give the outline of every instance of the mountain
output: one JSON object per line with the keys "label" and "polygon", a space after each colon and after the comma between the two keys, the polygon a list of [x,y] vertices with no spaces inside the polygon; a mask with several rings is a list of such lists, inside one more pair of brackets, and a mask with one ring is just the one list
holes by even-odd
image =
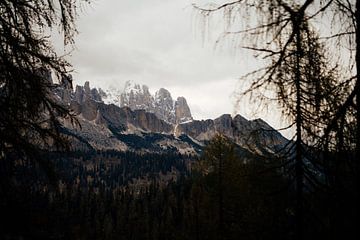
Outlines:
{"label": "mountain", "polygon": [[149,90],[148,86],[144,85],[137,84],[132,81],[127,81],[121,91],[113,88],[106,90],[99,89],[103,101],[108,104],[112,104],[116,105],[120,107],[128,107],[133,110],[137,110],[141,109],[155,114],[159,118],[169,123],[173,124],[185,122],[193,120],[190,109],[185,98],[183,97],[179,97],[174,101],[169,91],[163,88],[161,88],[152,95]]}
{"label": "mountain", "polygon": [[206,143],[217,134],[221,133],[231,139],[242,151],[262,155],[275,152],[287,143],[287,139],[261,119],[248,120],[240,115],[233,116],[225,114],[215,119],[199,120],[193,120],[185,98],[180,97],[174,102],[170,93],[162,87],[153,97],[149,92],[148,87],[126,82],[124,91],[120,94],[120,106],[106,103],[104,99],[104,93],[109,97],[109,92],[106,93],[100,89],[91,88],[88,81],[84,86],[77,86],[73,92],[68,79],[62,79],[62,83],[58,85],[55,92],[59,99],[69,106],[76,115],[81,127],[75,126],[64,120],[64,133],[72,137],[75,149],[90,150],[107,150],[149,152],[178,152],[184,154],[198,154]]}

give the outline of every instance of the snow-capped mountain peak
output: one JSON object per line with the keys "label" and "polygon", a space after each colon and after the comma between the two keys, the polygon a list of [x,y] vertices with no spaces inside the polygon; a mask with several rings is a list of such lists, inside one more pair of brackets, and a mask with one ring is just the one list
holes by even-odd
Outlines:
{"label": "snow-capped mountain peak", "polygon": [[[241,147],[248,151],[262,154],[272,152],[284,146],[288,141],[261,119],[248,120],[239,115],[233,117],[229,114],[225,114],[213,120],[192,120],[190,110],[184,97],[178,97],[175,102],[172,98],[170,92],[165,89],[160,89],[154,96],[150,94],[147,87],[136,84],[127,84],[126,91],[119,91],[114,88],[109,90],[90,88],[90,83],[86,82],[84,86],[76,86],[75,92],[68,83],[67,79],[63,79],[54,92],[58,99],[70,107],[81,123],[81,129],[74,128],[72,124],[68,122],[68,132],[73,137],[77,147],[88,149],[106,149],[135,150],[140,148],[149,151],[162,151],[163,145],[168,149],[177,149],[181,151],[191,148],[193,153],[202,147],[195,141],[204,143],[220,133],[228,137]],[[115,104],[103,104],[110,100],[118,101],[120,105]],[[128,107],[119,107],[126,103]]]}
{"label": "snow-capped mountain peak", "polygon": [[[135,94],[137,93],[141,93],[142,91],[142,89],[140,85],[131,80],[127,80],[129,81],[126,81],[122,92],[125,93],[129,93],[133,92]],[[143,86],[145,86],[144,84]]]}
{"label": "snow-capped mountain peak", "polygon": [[133,110],[137,110],[141,109],[154,114],[161,119],[169,123],[183,123],[181,122],[192,120],[191,112],[188,106],[185,98],[179,97],[175,102],[173,99],[170,92],[166,88],[161,88],[152,95],[149,90],[148,86],[138,84],[130,80],[125,82],[124,86],[121,91],[116,89],[102,90],[102,93],[106,93],[102,97],[103,101],[108,104],[114,104],[120,107],[128,107]]}

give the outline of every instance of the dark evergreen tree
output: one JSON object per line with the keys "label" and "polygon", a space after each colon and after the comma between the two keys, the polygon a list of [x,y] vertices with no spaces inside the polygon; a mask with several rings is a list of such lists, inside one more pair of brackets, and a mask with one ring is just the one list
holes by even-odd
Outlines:
{"label": "dark evergreen tree", "polygon": [[[334,144],[334,138],[341,137],[339,141],[343,147],[344,132],[352,128],[350,122],[354,123],[355,115],[346,111],[344,105],[350,109],[354,98],[358,92],[356,85],[352,91],[352,77],[350,81],[338,76],[336,68],[329,68],[329,61],[324,58],[324,49],[316,33],[316,29],[312,23],[320,19],[323,12],[329,12],[332,6],[335,14],[334,19],[340,19],[346,27],[345,32],[340,25],[341,31],[333,37],[349,36],[349,42],[352,43],[354,34],[357,30],[356,25],[356,10],[355,3],[350,1],[322,1],[318,3],[312,0],[302,1],[260,1],[256,2],[244,0],[224,3],[217,6],[203,7],[195,6],[198,12],[206,18],[220,11],[224,13],[226,24],[224,36],[244,36],[243,40],[251,45],[240,44],[244,48],[252,50],[265,61],[265,67],[246,75],[243,79],[250,79],[252,83],[249,89],[245,92],[256,96],[256,99],[268,99],[267,93],[275,89],[277,99],[284,110],[285,116],[292,119],[290,127],[295,126],[294,146],[285,150],[292,156],[292,148],[295,152],[294,161],[295,177],[297,193],[297,224],[297,237],[302,240],[303,236],[304,189],[308,184],[319,185],[314,172],[313,168],[323,171],[329,163],[329,158],[325,160],[318,156],[317,161],[324,160],[321,169],[313,166],[309,169],[309,161],[314,163],[313,154],[307,154],[310,149],[303,144],[309,144],[319,152],[323,150],[323,139],[328,139],[324,142]],[[353,143],[347,146],[354,146],[359,139],[350,137],[348,143]],[[344,160],[352,160],[344,155]],[[246,24],[241,24],[246,20]],[[241,29],[236,29],[237,25]]]}

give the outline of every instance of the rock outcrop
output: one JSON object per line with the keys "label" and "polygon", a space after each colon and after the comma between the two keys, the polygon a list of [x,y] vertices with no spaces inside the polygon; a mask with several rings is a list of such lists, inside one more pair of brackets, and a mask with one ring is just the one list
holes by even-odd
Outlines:
{"label": "rock outcrop", "polygon": [[149,88],[145,85],[140,85],[135,83],[131,81],[127,81],[122,91],[119,94],[119,90],[113,89],[106,91],[99,89],[99,93],[106,104],[114,104],[121,107],[128,107],[133,110],[144,110],[147,112],[153,113],[159,118],[171,124],[180,123],[192,120],[191,112],[186,100],[184,97],[179,97],[175,102],[173,99],[170,92],[164,88],[160,88],[155,94],[154,96],[150,93]]}
{"label": "rock outcrop", "polygon": [[66,103],[78,117],[79,121],[86,127],[82,130],[68,128],[87,141],[96,149],[109,149],[113,148],[131,150],[133,146],[137,150],[142,147],[145,149],[150,146],[160,151],[164,147],[169,150],[183,146],[189,150],[185,152],[193,152],[201,149],[201,145],[212,139],[218,133],[225,135],[241,148],[256,154],[266,154],[277,150],[285,145],[289,141],[261,119],[249,120],[239,115],[233,117],[229,114],[225,114],[213,120],[193,120],[185,98],[179,96],[175,102],[169,91],[163,88],[156,92],[155,97],[151,95],[147,87],[128,83],[121,97],[122,107],[112,104],[107,104],[102,101],[102,97],[107,95],[103,90],[92,88],[87,81],[84,86],[76,86],[75,93],[64,80],[55,92],[59,99]]}
{"label": "rock outcrop", "polygon": [[153,112],[154,108],[154,100],[152,96],[149,91],[148,87],[145,85],[140,86],[139,84],[136,84],[128,80],[125,84],[124,89],[120,96],[120,107],[128,107],[134,110],[141,109],[151,112]]}
{"label": "rock outcrop", "polygon": [[170,123],[174,123],[176,120],[175,121],[174,106],[174,102],[171,95],[169,91],[163,88],[160,88],[155,94],[155,112],[154,112],[160,119],[164,119],[166,121]]}
{"label": "rock outcrop", "polygon": [[[146,103],[154,103],[154,100],[146,86],[141,86],[137,85],[133,86],[127,85],[128,90],[128,94],[125,99],[131,100],[127,102],[123,102],[123,106],[119,107],[112,104],[105,104],[102,100],[101,95],[104,94],[102,90],[91,88],[89,82],[85,82],[85,86],[76,86],[75,92],[71,92],[70,103],[70,107],[74,113],[89,121],[93,121],[99,125],[104,125],[107,127],[117,131],[130,131],[137,129],[140,131],[165,133],[169,134],[173,132],[173,126],[160,118],[153,112],[144,110],[143,108],[154,109],[152,106]],[[65,89],[59,86],[57,93],[61,97]],[[134,110],[131,108],[140,108]],[[133,90],[129,89],[134,86]]]}
{"label": "rock outcrop", "polygon": [[87,80],[84,85],[85,86],[80,86],[78,85],[76,86],[74,95],[73,99],[76,101],[80,104],[81,104],[90,99],[96,101],[101,102],[102,100],[101,96],[96,88],[91,89],[90,86],[90,84]]}
{"label": "rock outcrop", "polygon": [[274,151],[284,146],[288,141],[287,139],[261,119],[249,120],[246,119],[239,114],[232,118],[230,114],[225,114],[213,120],[210,119],[206,120],[195,120],[190,122],[177,125],[174,131],[175,135],[179,136],[183,134],[187,135],[199,141],[207,141],[212,139],[217,134],[222,134],[226,136],[242,147],[258,153],[266,153]]}
{"label": "rock outcrop", "polygon": [[[62,77],[59,84],[58,83],[58,88],[55,89],[55,91],[58,97],[60,97],[62,101],[65,105],[69,105],[71,103],[73,91],[72,80],[72,76],[70,75],[66,76],[62,76]],[[52,76],[51,78],[51,73],[49,73],[48,78],[50,78],[51,83],[53,83]]]}
{"label": "rock outcrop", "polygon": [[183,97],[178,97],[175,103],[175,115],[176,123],[181,123],[191,121],[193,120],[190,109],[185,98]]}

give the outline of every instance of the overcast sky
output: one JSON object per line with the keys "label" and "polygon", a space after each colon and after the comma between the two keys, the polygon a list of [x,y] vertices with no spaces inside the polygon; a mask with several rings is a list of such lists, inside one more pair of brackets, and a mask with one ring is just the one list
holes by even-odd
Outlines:
{"label": "overcast sky", "polygon": [[239,77],[255,68],[257,64],[251,55],[234,54],[235,50],[224,43],[215,48],[215,41],[221,30],[221,25],[217,25],[216,20],[211,23],[211,38],[203,39],[201,19],[197,16],[190,4],[200,1],[178,0],[136,0],[95,0],[90,7],[85,7],[79,18],[77,25],[79,33],[76,39],[76,49],[72,51],[70,60],[76,71],[73,75],[76,84],[82,84],[86,81],[90,81],[91,86],[106,88],[112,86],[121,89],[127,80],[132,80],[138,83],[148,85],[152,94],[161,87],[168,89],[174,98],[184,96],[187,100],[195,119],[215,118],[225,113],[239,113],[248,118],[262,117],[272,125],[279,126],[278,121],[264,112],[260,114],[251,114],[256,107],[242,104],[236,109],[234,105],[236,99],[233,95],[235,90],[239,88]]}

